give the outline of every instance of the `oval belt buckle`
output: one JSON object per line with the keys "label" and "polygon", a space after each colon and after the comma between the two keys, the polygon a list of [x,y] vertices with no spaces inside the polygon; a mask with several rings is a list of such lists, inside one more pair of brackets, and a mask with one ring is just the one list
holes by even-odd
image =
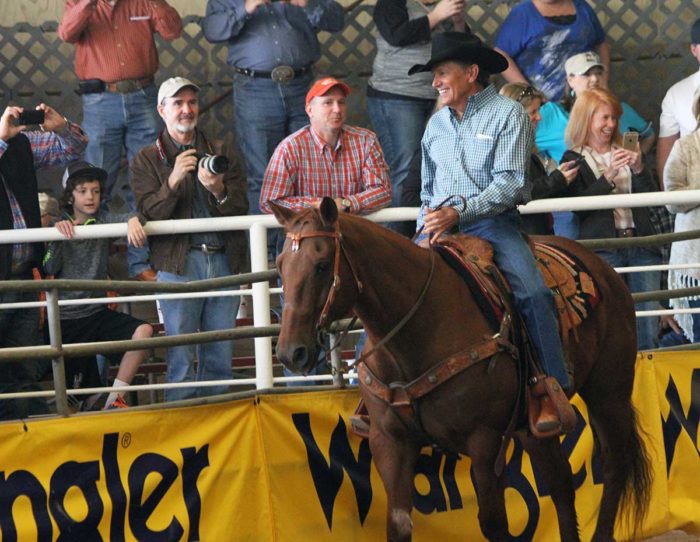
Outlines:
{"label": "oval belt buckle", "polygon": [[291,66],[285,65],[281,65],[274,68],[271,72],[271,79],[275,82],[284,84],[290,82],[294,77],[294,70]]}

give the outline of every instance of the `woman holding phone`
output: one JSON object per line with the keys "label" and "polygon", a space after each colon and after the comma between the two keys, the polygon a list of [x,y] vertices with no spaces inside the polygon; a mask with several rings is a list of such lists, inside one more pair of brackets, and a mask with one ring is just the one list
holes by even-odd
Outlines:
{"label": "woman holding phone", "polygon": [[[542,118],[536,130],[536,143],[540,152],[559,162],[567,148],[564,136],[571,110],[580,94],[585,91],[596,88],[608,88],[608,75],[603,62],[598,54],[593,51],[588,51],[571,56],[567,59],[564,66],[565,78],[565,87],[560,101],[551,101],[544,104],[541,109]],[[621,132],[638,132],[641,150],[645,153],[649,152],[655,140],[655,135],[651,121],[644,120],[630,105],[621,101],[622,114],[618,121],[618,127]],[[555,233],[574,239],[578,239],[578,222],[574,214],[569,212],[557,212],[555,216]]]}
{"label": "woman holding phone", "polygon": [[[623,110],[620,101],[608,90],[597,88],[581,93],[574,104],[565,134],[570,150],[565,152],[562,160],[566,161],[584,157],[576,177],[566,190],[570,196],[588,196],[612,194],[625,194],[656,191],[658,186],[651,173],[645,166],[639,144],[634,150],[623,148],[618,123]],[[647,207],[608,209],[576,212],[580,222],[580,239],[588,239],[647,236],[655,233]],[[621,267],[637,265],[655,265],[661,263],[660,249],[653,247],[627,247],[612,249],[595,249],[596,253],[614,267]],[[631,293],[660,289],[660,271],[648,271],[641,273],[631,273],[623,275]],[[638,349],[642,350],[654,348],[658,329],[657,318],[642,317],[637,320]],[[657,308],[657,302],[637,303],[637,310],[652,310]]]}

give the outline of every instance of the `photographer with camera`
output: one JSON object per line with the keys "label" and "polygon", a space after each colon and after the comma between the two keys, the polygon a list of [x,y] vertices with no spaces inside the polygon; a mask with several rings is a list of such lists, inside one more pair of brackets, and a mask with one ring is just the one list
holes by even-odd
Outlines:
{"label": "photographer with camera", "polygon": [[[157,111],[165,123],[165,128],[154,142],[140,151],[131,163],[131,183],[138,210],[148,220],[204,218],[247,214],[248,208],[245,177],[238,159],[231,150],[214,145],[197,127],[199,113],[198,86],[183,77],[175,77],[165,81],[159,88]],[[156,269],[158,282],[183,282],[227,276],[241,272],[246,262],[246,240],[244,232],[223,231],[154,236],[150,238],[151,260]],[[240,298],[229,296],[191,299],[162,299],[160,303],[166,334],[171,335],[234,328]],[[231,361],[233,353],[232,340],[168,348],[166,383],[177,382],[228,379],[232,377]],[[182,388],[165,390],[165,400],[170,401],[226,392],[226,386],[199,388]],[[193,362],[195,358],[199,361],[196,375]]]}
{"label": "photographer with camera", "polygon": [[[33,111],[14,106],[7,107],[0,118],[0,229],[9,230],[41,227],[36,170],[66,164],[80,157],[86,147],[87,139],[79,126],[71,122],[47,105],[41,104]],[[39,327],[39,310],[35,308],[0,310],[0,347],[32,346],[42,344]],[[19,243],[15,244],[0,244],[0,280],[32,280],[32,268],[40,266],[43,250],[42,243]],[[21,362],[0,363],[0,393],[39,390],[37,382],[50,366],[50,361],[29,359]],[[45,400],[41,398],[0,401],[0,419],[14,419],[47,412]],[[37,301],[36,294],[25,292],[0,293],[0,303]],[[30,124],[38,123],[42,130],[26,130]]]}

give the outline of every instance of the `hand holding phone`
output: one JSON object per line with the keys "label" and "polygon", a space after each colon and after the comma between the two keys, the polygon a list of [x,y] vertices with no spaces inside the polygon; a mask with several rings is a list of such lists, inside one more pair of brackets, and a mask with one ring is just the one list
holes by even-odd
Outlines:
{"label": "hand holding phone", "polygon": [[581,165],[585,160],[585,156],[583,155],[579,155],[573,162],[569,169],[573,169]]}
{"label": "hand holding phone", "polygon": [[15,126],[30,125],[36,125],[43,124],[45,119],[45,112],[42,110],[25,110],[21,112],[17,117],[13,119],[13,123]]}
{"label": "hand holding phone", "polygon": [[622,145],[623,149],[630,151],[637,152],[638,143],[639,137],[639,132],[628,131],[623,134]]}

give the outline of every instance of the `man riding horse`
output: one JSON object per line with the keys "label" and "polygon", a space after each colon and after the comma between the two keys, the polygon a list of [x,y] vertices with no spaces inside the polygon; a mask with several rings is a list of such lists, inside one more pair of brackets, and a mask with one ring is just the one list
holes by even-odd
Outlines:
{"label": "man riding horse", "polygon": [[573,386],[566,369],[562,345],[558,330],[556,310],[552,292],[546,287],[528,243],[520,232],[517,206],[530,200],[530,187],[527,173],[533,138],[533,128],[525,111],[519,103],[499,95],[489,80],[490,75],[504,71],[509,66],[505,57],[484,45],[475,35],[451,32],[434,36],[431,57],[427,64],[413,66],[408,74],[433,71],[433,88],[438,91],[440,104],[444,106],[429,121],[422,140],[422,205],[417,227],[423,227],[422,237],[431,236],[436,239],[443,233],[454,229],[482,238],[492,244],[496,263],[509,282],[516,307],[523,319],[531,344],[547,376],[538,375],[531,379],[533,394],[540,398],[540,413],[535,423],[537,432],[548,433],[562,428],[562,418],[575,419],[575,414],[564,393]]}

